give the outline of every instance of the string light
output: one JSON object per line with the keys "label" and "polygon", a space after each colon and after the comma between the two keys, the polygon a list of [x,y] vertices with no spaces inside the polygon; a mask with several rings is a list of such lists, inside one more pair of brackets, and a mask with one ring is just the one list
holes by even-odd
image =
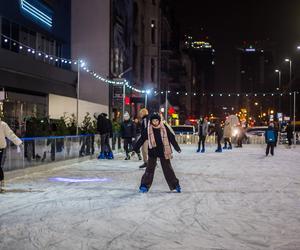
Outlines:
{"label": "string light", "polygon": [[[124,85],[128,88],[136,92],[144,94],[146,93],[146,90],[139,89],[132,86],[129,83],[126,79],[114,80],[107,79],[96,72],[88,68],[86,64],[83,60],[75,60],[63,58],[58,57],[53,55],[49,55],[41,51],[37,51],[33,48],[30,47],[11,38],[1,34],[1,36],[4,42],[7,43],[10,41],[13,42],[13,46],[18,46],[20,50],[26,49],[28,53],[33,54],[37,54],[37,56],[47,59],[49,58],[51,61],[55,60],[55,62],[61,61],[62,63],[72,65],[72,64],[81,66],[77,68],[84,70],[97,80],[110,84],[115,85]],[[291,92],[287,93],[254,93],[254,96],[267,96],[265,95],[278,96],[291,95],[294,93]],[[242,94],[238,93],[237,94],[231,93],[211,93],[210,96],[213,97],[217,95],[221,97],[224,95],[228,95],[230,97],[235,95],[239,97]],[[188,92],[182,92],[177,91],[175,95],[185,94],[183,95],[188,96]],[[201,93],[193,92],[192,96],[201,95]],[[250,95],[246,92],[245,95],[247,97]],[[172,93],[169,89],[166,93]],[[159,94],[159,92],[154,91],[155,94]],[[166,92],[162,91],[160,93],[163,94]],[[205,93],[202,93],[202,96],[205,96]],[[296,94],[300,94],[297,91]]]}

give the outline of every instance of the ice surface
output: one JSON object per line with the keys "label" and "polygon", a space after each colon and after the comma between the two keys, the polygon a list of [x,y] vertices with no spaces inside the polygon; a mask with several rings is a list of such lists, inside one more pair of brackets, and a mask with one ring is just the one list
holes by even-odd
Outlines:
{"label": "ice surface", "polygon": [[[275,156],[264,157],[265,145],[247,145],[240,149],[235,149],[221,153],[214,153],[214,148],[208,148],[206,154],[196,153],[192,145],[182,146],[184,152],[174,155],[173,166],[182,187],[182,193],[178,194],[169,191],[159,164],[150,193],[144,194],[137,193],[143,171],[139,169],[140,161],[123,161],[123,156],[114,161],[92,160],[37,172],[37,167],[31,175],[7,180],[7,192],[0,195],[0,249],[6,250],[45,249],[169,249],[266,249],[295,250],[300,248],[300,148],[287,149],[283,146],[275,147]],[[50,178],[62,178],[59,180],[82,180],[88,179],[110,180],[97,182],[87,181],[54,181]]]}

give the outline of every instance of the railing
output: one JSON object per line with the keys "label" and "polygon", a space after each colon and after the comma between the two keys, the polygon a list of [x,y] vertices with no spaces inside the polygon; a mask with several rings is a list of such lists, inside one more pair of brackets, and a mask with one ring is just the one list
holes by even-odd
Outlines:
{"label": "railing", "polygon": [[13,170],[25,168],[35,166],[47,164],[52,162],[56,162],[66,160],[73,159],[85,156],[92,155],[100,151],[100,139],[98,135],[80,135],[78,136],[64,136],[42,137],[26,138],[22,138],[23,144],[21,148],[21,152],[17,153],[17,147],[10,142],[8,142],[8,145],[5,151],[4,159],[4,170]]}
{"label": "railing", "polygon": [[[38,166],[50,163],[55,162],[79,158],[85,156],[91,156],[96,157],[100,151],[100,135],[80,135],[78,136],[63,136],[45,137],[23,138],[22,137],[23,143],[20,154],[17,151],[17,147],[8,141],[8,145],[4,155],[4,171],[20,169],[34,166]],[[197,144],[199,139],[197,135],[176,134],[176,139],[179,144]],[[245,140],[244,143],[251,144],[265,144],[264,136],[252,136]],[[216,137],[214,135],[206,137],[206,145],[209,147],[215,146],[216,142]],[[118,153],[123,152],[123,142],[117,140],[115,146],[113,149],[114,153]],[[287,143],[283,142],[279,137],[279,143]],[[234,143],[237,141],[233,138],[232,142]],[[112,139],[110,139],[110,145],[112,145]]]}

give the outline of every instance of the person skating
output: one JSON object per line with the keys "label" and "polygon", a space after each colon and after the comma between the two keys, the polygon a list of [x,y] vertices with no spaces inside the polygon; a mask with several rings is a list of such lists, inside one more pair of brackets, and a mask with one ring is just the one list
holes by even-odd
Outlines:
{"label": "person skating", "polygon": [[200,117],[198,127],[198,133],[199,139],[197,152],[200,152],[201,146],[202,144],[202,148],[201,153],[204,153],[205,151],[205,143],[206,137],[208,133],[208,123],[206,119],[202,117]]}
{"label": "person skating", "polygon": [[237,133],[237,146],[235,147],[240,148],[242,148],[242,146],[244,138],[247,139],[245,132],[245,130],[241,124],[238,124],[236,128],[238,132]]}
{"label": "person skating", "polygon": [[287,137],[288,141],[288,146],[291,148],[293,136],[293,128],[291,124],[289,122],[286,128]]}
{"label": "person skating", "polygon": [[116,149],[116,145],[117,143],[117,148],[120,149],[121,147],[121,137],[120,133],[121,129],[121,125],[118,121],[117,118],[114,118],[112,122],[112,130],[113,134],[112,143],[112,149],[114,150]]}
{"label": "person skating", "polygon": [[[141,131],[145,130],[147,128],[149,119],[149,113],[147,109],[145,108],[144,108],[139,111],[139,115],[141,119]],[[146,140],[143,145],[142,148],[143,164],[138,167],[140,168],[145,168],[147,167],[148,157],[148,141]]]}
{"label": "person skating", "polygon": [[128,112],[125,112],[123,117],[124,119],[122,124],[121,125],[121,135],[123,139],[124,144],[124,148],[126,155],[125,161],[126,160],[130,160],[130,156],[129,154],[131,150],[133,145],[132,145],[134,138],[135,140],[136,133],[136,129],[135,125],[133,121],[131,121],[130,116]]}
{"label": "person skating", "polygon": [[[224,145],[223,149],[230,149],[228,150],[232,149],[231,139],[232,133],[232,128],[230,122],[227,120],[226,119],[224,126]],[[228,148],[227,146],[228,143]]]}
{"label": "person skating", "polygon": [[155,113],[151,115],[149,123],[147,128],[143,130],[141,136],[135,145],[133,150],[136,152],[139,152],[139,148],[148,140],[148,163],[144,174],[141,180],[140,189],[139,187],[140,192],[148,192],[152,184],[156,165],[157,159],[159,157],[161,164],[164,175],[170,189],[171,190],[176,190],[177,192],[181,192],[181,188],[178,180],[171,165],[172,151],[171,144],[177,152],[181,153],[181,150],[177,142],[176,142],[174,134],[170,132],[167,126],[162,122],[159,113]]}
{"label": "person skating", "polygon": [[216,150],[214,151],[219,153],[223,152],[222,151],[221,141],[223,137],[223,131],[218,120],[217,122],[216,120],[214,128],[212,130],[209,134],[210,136],[212,133],[216,133],[215,134],[217,141],[217,145],[218,145]]}
{"label": "person skating", "polygon": [[113,159],[113,154],[109,143],[109,139],[112,134],[112,125],[111,121],[107,118],[107,114],[103,113],[101,113],[98,117],[95,113],[93,117],[97,118],[97,130],[100,135],[101,141],[101,151],[99,157],[98,155],[98,159],[105,159],[105,158],[109,159]]}
{"label": "person skating", "polygon": [[16,151],[20,152],[20,146],[22,143],[22,142],[14,133],[10,128],[7,123],[4,122],[0,120],[0,192],[4,192],[4,172],[2,168],[2,164],[4,163],[2,160],[4,152],[7,146],[6,138],[7,138],[11,141],[18,147]]}
{"label": "person skating", "polygon": [[274,124],[272,123],[270,123],[268,128],[265,132],[265,141],[267,145],[266,152],[266,156],[268,156],[270,150],[272,157],[274,154],[274,148],[277,142],[277,135],[275,130],[274,129]]}

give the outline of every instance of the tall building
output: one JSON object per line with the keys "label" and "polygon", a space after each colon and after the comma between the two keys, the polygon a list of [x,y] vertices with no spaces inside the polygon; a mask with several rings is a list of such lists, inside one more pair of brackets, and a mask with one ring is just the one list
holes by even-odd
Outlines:
{"label": "tall building", "polygon": [[[109,73],[109,27],[110,19],[109,12],[110,6],[108,1],[90,1],[89,5],[77,0],[72,1],[68,0],[63,1],[55,0],[0,0],[0,29],[1,37],[0,60],[0,86],[5,90],[6,99],[1,101],[1,111],[7,121],[20,123],[28,116],[58,118],[65,113],[76,114],[77,82],[77,67],[71,60],[84,59],[88,66],[106,77]],[[104,84],[91,78],[88,74],[82,72],[80,76],[79,107],[79,121],[83,118],[86,112],[99,112],[108,110],[108,87]]]}
{"label": "tall building", "polygon": [[211,44],[206,40],[196,40],[191,36],[187,35],[184,42],[183,47],[183,51],[190,57],[191,61],[190,73],[191,77],[189,82],[186,83],[186,87],[188,94],[189,98],[188,102],[191,106],[189,107],[190,115],[194,116],[199,117],[199,115],[204,115],[208,114],[211,110],[213,106],[213,101],[207,94],[214,91],[215,67],[214,50]]}
{"label": "tall building", "polygon": [[[133,82],[137,88],[148,89],[159,89],[160,84],[159,80],[160,66],[160,52],[161,38],[160,34],[161,24],[161,17],[160,0],[134,0],[133,17],[134,15],[134,23],[133,62]],[[133,92],[133,98],[136,111],[136,109],[144,104],[144,97]],[[157,104],[156,100],[153,96],[148,98],[148,102],[157,108]]]}

